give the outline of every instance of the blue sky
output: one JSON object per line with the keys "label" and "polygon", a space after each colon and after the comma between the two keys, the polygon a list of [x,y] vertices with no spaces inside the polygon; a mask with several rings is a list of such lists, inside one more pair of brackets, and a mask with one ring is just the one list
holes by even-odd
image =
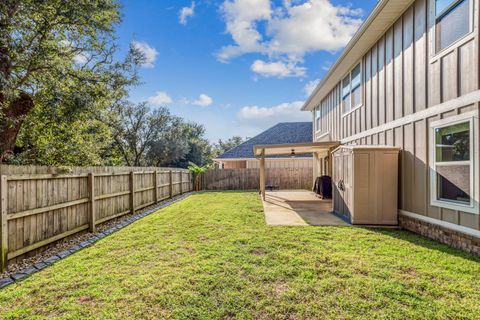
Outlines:
{"label": "blue sky", "polygon": [[126,51],[132,42],[143,52],[149,61],[141,69],[142,85],[131,89],[131,101],[149,101],[152,107],[167,106],[172,113],[205,125],[209,140],[226,139],[234,135],[251,137],[280,121],[310,121],[310,114],[298,110],[307,96],[307,92],[325,73],[358,27],[375,5],[376,0],[343,1],[339,0],[285,0],[281,1],[259,0],[192,1],[188,0],[123,0],[123,22],[117,27],[117,35],[122,53]]}

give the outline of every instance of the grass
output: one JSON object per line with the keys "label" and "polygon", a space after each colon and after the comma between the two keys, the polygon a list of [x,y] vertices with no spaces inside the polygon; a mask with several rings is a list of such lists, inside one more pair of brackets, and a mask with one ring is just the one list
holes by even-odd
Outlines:
{"label": "grass", "polygon": [[261,204],[256,194],[241,192],[221,192],[196,194],[145,218],[19,283],[0,290],[0,319],[35,318],[147,319],[152,318],[205,319],[258,319],[353,318],[423,319],[480,318],[480,259],[405,231],[342,227],[270,227],[265,225]]}

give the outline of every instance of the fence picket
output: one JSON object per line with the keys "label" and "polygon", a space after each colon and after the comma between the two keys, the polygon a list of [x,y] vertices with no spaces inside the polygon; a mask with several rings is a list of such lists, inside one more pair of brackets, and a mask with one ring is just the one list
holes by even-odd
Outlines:
{"label": "fence picket", "polygon": [[151,168],[123,167],[119,168],[107,167],[73,168],[70,174],[65,174],[61,169],[46,167],[35,167],[7,166],[1,165],[0,190],[0,270],[4,270],[8,262],[13,261],[64,238],[88,230],[94,232],[97,225],[176,195],[180,192],[192,191],[191,174],[184,169],[174,169],[176,179],[174,182],[172,169],[160,168]]}
{"label": "fence picket", "polygon": [[[210,169],[203,173],[201,177],[201,182],[202,190],[259,190],[259,185],[260,169],[256,168],[252,168],[244,169],[240,168],[232,169],[217,169]],[[300,189],[311,190],[313,185],[313,170],[310,168],[298,168],[294,169],[282,168],[265,168],[266,178],[266,184],[278,187],[285,190],[294,189]]]}
{"label": "fence picket", "polygon": [[0,271],[4,271],[7,265],[8,241],[8,229],[7,208],[7,192],[8,194],[7,178],[4,174],[0,178]]}
{"label": "fence picket", "polygon": [[95,178],[94,173],[89,173],[88,178],[88,182],[89,204],[89,231],[92,232],[96,232],[96,224],[95,203]]}

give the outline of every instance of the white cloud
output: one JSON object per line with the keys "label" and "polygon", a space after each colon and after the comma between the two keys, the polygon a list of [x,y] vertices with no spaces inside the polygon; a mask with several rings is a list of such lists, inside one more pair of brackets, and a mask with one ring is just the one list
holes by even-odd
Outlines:
{"label": "white cloud", "polygon": [[274,62],[267,62],[260,60],[256,60],[251,66],[251,70],[256,73],[266,77],[275,77],[282,78],[290,76],[305,76],[305,67],[300,67],[294,62],[284,62],[280,61]]}
{"label": "white cloud", "polygon": [[74,63],[79,65],[83,65],[87,63],[89,59],[89,56],[85,53],[78,53],[80,54],[76,54],[73,58]]}
{"label": "white cloud", "polygon": [[208,106],[212,104],[213,103],[213,99],[209,96],[205,94],[200,94],[199,98],[191,103],[194,105],[203,106]]}
{"label": "white cloud", "polygon": [[236,117],[243,123],[251,127],[260,127],[265,128],[280,122],[305,121],[311,121],[311,114],[308,112],[303,112],[300,110],[304,102],[302,101],[293,101],[295,102],[284,103],[271,107],[247,106],[241,108]]}
{"label": "white cloud", "polygon": [[272,37],[269,43],[269,51],[274,52],[302,56],[306,53],[320,50],[335,51],[345,46],[356,31],[362,22],[359,18],[363,11],[340,6],[335,6],[328,0],[311,0],[295,6],[291,5],[287,5],[284,9],[284,14],[273,18],[268,25],[268,32]]}
{"label": "white cloud", "polygon": [[179,23],[183,25],[186,25],[189,17],[193,17],[195,13],[195,3],[193,0],[190,7],[183,7],[179,12]]}
{"label": "white cloud", "polygon": [[171,97],[164,91],[157,91],[155,95],[151,97],[149,97],[147,101],[151,104],[154,105],[159,106],[171,104],[173,101]]}
{"label": "white cloud", "polygon": [[59,49],[60,49],[64,51],[69,54],[73,54],[76,52],[78,52],[74,55],[72,59],[75,64],[79,65],[83,65],[87,63],[91,56],[86,52],[79,52],[75,45],[72,41],[68,40],[60,40],[58,44]]}
{"label": "white cloud", "polygon": [[[230,34],[234,43],[221,48],[217,56],[220,61],[226,62],[233,58],[246,53],[258,53],[267,55],[271,63],[278,61],[285,64],[285,60],[295,65],[303,61],[303,57],[307,53],[317,51],[335,51],[344,47],[361,24],[362,10],[333,4],[328,0],[318,0],[296,1],[286,0],[280,5],[274,8],[269,0],[225,0],[221,8],[226,25],[226,32]],[[302,72],[294,75],[304,76]]]}
{"label": "white cloud", "polygon": [[319,83],[320,81],[320,79],[315,79],[310,81],[305,85],[303,89],[306,96],[309,97],[313,92]]}
{"label": "white cloud", "polygon": [[133,41],[132,46],[142,54],[144,58],[144,62],[143,62],[142,66],[146,68],[152,68],[154,67],[154,63],[158,54],[157,50],[149,45],[149,44],[145,42],[141,42]]}
{"label": "white cloud", "polygon": [[332,65],[332,61],[329,61],[327,60],[322,62],[324,63],[321,65],[321,69],[325,71],[329,71]]}
{"label": "white cloud", "polygon": [[193,105],[205,107],[210,105],[213,104],[213,99],[209,96],[206,94],[203,93],[199,95],[199,97],[195,100],[191,100],[187,98],[183,97],[185,98],[180,99],[180,103],[186,105]]}
{"label": "white cloud", "polygon": [[226,32],[230,34],[235,44],[226,46],[221,49],[217,56],[220,61],[226,62],[232,58],[248,52],[263,52],[265,47],[261,44],[262,36],[257,29],[256,21],[266,20],[270,19],[271,13],[270,0],[226,0],[221,7],[226,24]]}

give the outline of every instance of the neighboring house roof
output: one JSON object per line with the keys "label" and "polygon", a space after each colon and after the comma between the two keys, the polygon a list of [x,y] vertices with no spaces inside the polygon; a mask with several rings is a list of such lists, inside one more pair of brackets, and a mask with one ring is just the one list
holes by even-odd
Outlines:
{"label": "neighboring house roof", "polygon": [[[284,123],[279,123],[265,131],[241,144],[238,146],[227,151],[215,159],[219,160],[238,159],[247,159],[254,158],[253,149],[254,145],[282,144],[313,142],[312,131],[312,122],[282,122]],[[311,154],[305,154],[303,155],[298,155],[295,157],[311,157]],[[275,158],[287,157],[289,156],[275,156]]]}
{"label": "neighboring house roof", "polygon": [[340,56],[332,66],[329,71],[304,104],[301,110],[313,110],[321,101],[339,82],[350,70],[371,48],[384,34],[410,5],[415,1],[413,0],[379,0],[375,7],[355,34],[344,49]]}

